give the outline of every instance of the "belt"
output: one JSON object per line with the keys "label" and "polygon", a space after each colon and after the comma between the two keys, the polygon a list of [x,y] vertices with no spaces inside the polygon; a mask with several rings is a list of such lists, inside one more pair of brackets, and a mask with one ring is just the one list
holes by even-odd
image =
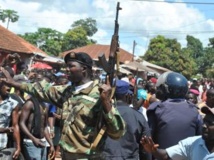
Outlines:
{"label": "belt", "polygon": [[[30,139],[23,139],[23,142],[34,142]],[[40,141],[45,142],[47,141],[45,140],[47,139],[43,138],[41,139],[40,140]]]}

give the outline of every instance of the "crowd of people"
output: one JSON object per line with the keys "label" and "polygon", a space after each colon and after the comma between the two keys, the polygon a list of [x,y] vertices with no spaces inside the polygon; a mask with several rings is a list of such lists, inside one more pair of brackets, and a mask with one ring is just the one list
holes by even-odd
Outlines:
{"label": "crowd of people", "polygon": [[184,76],[179,73],[173,72],[166,72],[158,77],[147,77],[147,79],[131,74],[119,74],[114,78],[115,86],[111,86],[107,76],[105,81],[97,75],[95,76],[93,69],[93,59],[86,53],[80,52],[76,53],[72,52],[65,55],[64,60],[66,65],[65,69],[56,68],[51,70],[43,70],[29,69],[26,64],[16,57],[5,59],[1,66],[0,73],[0,159],[50,160],[56,158],[60,158],[63,160],[76,160],[80,159],[97,160],[139,160],[172,159],[203,160],[214,159],[214,86],[213,81],[206,79],[188,81]]}

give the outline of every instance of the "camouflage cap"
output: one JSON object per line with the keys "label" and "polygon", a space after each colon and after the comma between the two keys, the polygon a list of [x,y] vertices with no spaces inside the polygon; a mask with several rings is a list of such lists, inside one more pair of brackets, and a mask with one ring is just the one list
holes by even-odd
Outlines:
{"label": "camouflage cap", "polygon": [[67,53],[64,57],[65,64],[66,63],[68,63],[70,61],[75,61],[84,65],[92,69],[93,64],[93,60],[92,59],[87,53],[83,52],[76,52],[78,53],[72,52]]}

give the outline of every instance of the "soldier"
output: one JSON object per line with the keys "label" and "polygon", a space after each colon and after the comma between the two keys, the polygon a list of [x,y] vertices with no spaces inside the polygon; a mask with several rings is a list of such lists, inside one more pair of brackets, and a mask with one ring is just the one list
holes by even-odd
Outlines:
{"label": "soldier", "polygon": [[[66,86],[51,86],[45,81],[40,82],[31,84],[27,83],[20,84],[15,82],[10,76],[3,68],[1,69],[7,78],[6,79],[5,83],[10,84],[10,85],[21,89],[37,97],[42,100],[63,108],[63,110],[69,111],[69,114],[65,120],[62,131],[61,139],[59,143],[61,148],[62,160],[70,159],[68,160],[77,159],[100,159],[99,155],[99,148],[101,148],[102,143],[100,142],[95,150],[91,150],[91,146],[100,129],[102,125],[101,123],[105,124],[106,128],[106,134],[113,139],[117,139],[121,137],[124,133],[125,127],[124,122],[116,108],[112,107],[111,100],[111,89],[110,85],[104,84],[99,87],[98,85],[98,81],[92,81],[92,68],[93,62],[91,58],[88,54],[81,52],[76,53],[72,52],[65,55],[64,59],[67,66],[68,79],[72,82],[72,86],[64,85]],[[104,137],[100,140],[103,141]]]}

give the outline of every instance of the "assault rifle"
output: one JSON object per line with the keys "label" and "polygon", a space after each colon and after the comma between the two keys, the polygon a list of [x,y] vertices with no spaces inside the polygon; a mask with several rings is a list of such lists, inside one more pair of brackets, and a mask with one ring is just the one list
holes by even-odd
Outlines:
{"label": "assault rifle", "polygon": [[120,9],[120,4],[118,1],[116,9],[116,15],[115,24],[114,33],[112,37],[110,48],[110,50],[108,62],[107,61],[104,54],[103,53],[98,56],[99,62],[102,67],[107,74],[108,78],[109,76],[110,85],[114,87],[113,82],[115,75],[115,65],[117,62],[117,73],[119,69],[119,57],[118,59],[119,53],[119,34],[118,36],[119,30],[118,18],[119,10],[123,9],[121,7]]}
{"label": "assault rifle", "polygon": [[[116,15],[115,24],[114,33],[112,37],[110,48],[109,58],[108,61],[106,59],[104,54],[102,53],[98,56],[99,62],[102,67],[107,74],[106,78],[106,82],[108,81],[107,78],[109,78],[110,86],[111,84],[112,88],[111,98],[113,97],[115,90],[116,81],[114,81],[115,73],[115,65],[117,62],[117,73],[119,70],[119,38],[118,34],[119,30],[118,18],[119,10],[123,9],[121,7],[120,9],[120,4],[118,1],[116,9]],[[99,142],[104,134],[106,130],[106,126],[104,125],[103,125],[98,134],[91,145],[91,149],[94,150],[95,150]],[[102,115],[100,119],[99,121],[102,121]]]}

